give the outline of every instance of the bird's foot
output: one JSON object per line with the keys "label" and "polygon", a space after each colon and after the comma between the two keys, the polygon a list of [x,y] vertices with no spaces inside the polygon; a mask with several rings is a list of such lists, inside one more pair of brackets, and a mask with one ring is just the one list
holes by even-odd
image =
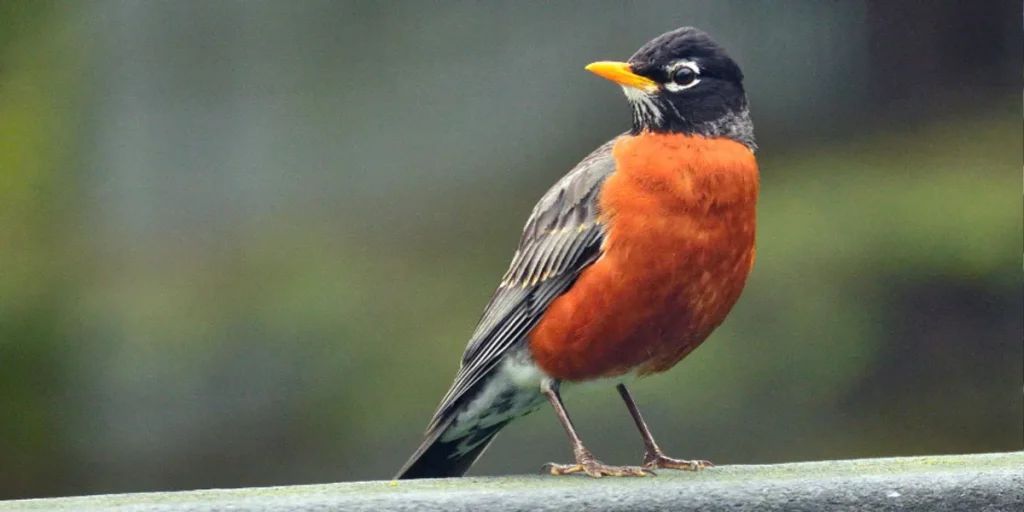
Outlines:
{"label": "bird's foot", "polygon": [[715,465],[710,462],[705,460],[685,460],[670,458],[659,452],[654,453],[649,453],[645,455],[642,467],[647,470],[662,469],[675,469],[691,471],[698,471]]}
{"label": "bird's foot", "polygon": [[573,464],[560,464],[550,463],[546,464],[542,467],[542,471],[550,473],[552,475],[567,475],[577,473],[584,473],[592,477],[597,478],[604,476],[627,477],[635,477],[652,476],[655,474],[652,469],[638,466],[612,466],[604,464],[594,459],[589,459]]}

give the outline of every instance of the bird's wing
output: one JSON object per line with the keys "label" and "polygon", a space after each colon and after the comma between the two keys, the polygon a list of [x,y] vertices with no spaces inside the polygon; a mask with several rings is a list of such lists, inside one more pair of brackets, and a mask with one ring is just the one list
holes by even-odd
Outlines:
{"label": "bird's wing", "polygon": [[563,293],[574,283],[580,272],[598,258],[604,237],[604,228],[598,220],[598,196],[604,179],[614,171],[615,164],[611,154],[615,138],[590,154],[548,191],[537,204],[525,226],[521,240],[508,270],[484,311],[480,321],[467,346],[460,369],[450,390],[442,400],[428,430],[433,430],[450,418],[469,391],[500,362],[510,348],[522,342],[552,301]]}

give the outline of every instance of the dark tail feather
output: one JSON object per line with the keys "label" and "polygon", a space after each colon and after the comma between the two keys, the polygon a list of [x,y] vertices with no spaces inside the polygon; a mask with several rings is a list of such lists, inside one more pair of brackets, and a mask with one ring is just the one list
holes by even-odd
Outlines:
{"label": "dark tail feather", "polygon": [[[503,422],[489,427],[471,430],[465,437],[444,442],[439,440],[445,429],[443,428],[428,437],[398,473],[394,479],[410,479],[458,477],[464,475],[489,445],[507,422]],[[469,444],[479,443],[469,451],[459,454],[458,447],[470,437]]]}

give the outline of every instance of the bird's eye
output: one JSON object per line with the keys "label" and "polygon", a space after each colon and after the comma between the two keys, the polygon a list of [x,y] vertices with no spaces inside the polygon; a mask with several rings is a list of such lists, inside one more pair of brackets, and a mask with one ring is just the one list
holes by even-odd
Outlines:
{"label": "bird's eye", "polygon": [[674,83],[680,86],[685,87],[693,85],[696,80],[698,75],[695,70],[688,66],[681,66],[672,73],[671,79]]}

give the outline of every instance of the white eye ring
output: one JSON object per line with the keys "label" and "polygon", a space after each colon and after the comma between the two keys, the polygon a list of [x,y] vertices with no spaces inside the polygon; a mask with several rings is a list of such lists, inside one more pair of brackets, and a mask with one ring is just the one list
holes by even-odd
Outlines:
{"label": "white eye ring", "polygon": [[[666,75],[670,78],[665,84],[665,89],[672,92],[677,92],[694,87],[700,82],[699,76],[701,71],[699,67],[695,62],[687,60],[682,60],[673,63],[666,67]],[[691,81],[685,84],[680,84],[676,82],[674,78],[677,71],[682,68],[686,68],[692,71],[695,78]]]}

